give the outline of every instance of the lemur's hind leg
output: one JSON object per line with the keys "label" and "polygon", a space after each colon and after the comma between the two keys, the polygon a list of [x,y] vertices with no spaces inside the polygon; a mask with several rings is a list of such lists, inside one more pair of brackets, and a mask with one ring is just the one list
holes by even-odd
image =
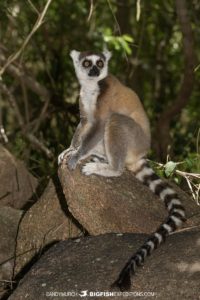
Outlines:
{"label": "lemur's hind leg", "polygon": [[92,162],[96,162],[107,163],[107,159],[105,149],[103,138],[92,151],[90,155],[91,156],[90,161]]}
{"label": "lemur's hind leg", "polygon": [[95,174],[107,177],[111,177],[120,176],[124,169],[129,150],[129,146],[131,146],[128,141],[136,136],[138,130],[137,125],[133,119],[124,115],[116,113],[113,113],[107,122],[105,126],[104,139],[105,150],[108,163],[94,162],[87,163],[82,169],[82,172],[86,175]]}

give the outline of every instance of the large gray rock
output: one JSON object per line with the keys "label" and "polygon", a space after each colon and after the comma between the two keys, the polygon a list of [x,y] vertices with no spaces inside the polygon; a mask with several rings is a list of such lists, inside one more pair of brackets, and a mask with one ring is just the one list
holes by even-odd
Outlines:
{"label": "large gray rock", "polygon": [[[63,164],[59,170],[59,175],[66,198],[69,209],[73,215],[91,235],[96,235],[109,232],[124,232],[149,233],[155,230],[166,217],[166,213],[165,208],[157,196],[156,196],[145,186],[136,179],[132,173],[127,171],[121,176],[117,178],[106,178],[94,175],[88,177],[81,174],[79,167],[74,171],[69,171],[66,165]],[[175,186],[174,187],[182,200],[186,209],[188,220],[185,226],[189,226],[200,225],[200,209],[188,195]]]}
{"label": "large gray rock", "polygon": [[[92,292],[102,292],[111,291],[110,286],[116,278],[119,272],[133,252],[141,245],[146,237],[144,234],[126,234],[122,235],[112,234],[99,235],[101,236],[83,238],[76,240],[63,241],[55,245],[35,264],[31,270],[24,278],[9,299],[12,300],[20,300],[24,299],[35,300],[35,299],[46,300],[48,296],[52,299],[59,299],[58,295],[64,299],[69,299],[66,295],[72,293],[73,299],[80,299],[79,295],[86,291],[88,295]],[[131,291],[133,294],[127,299],[135,299],[134,295],[145,293],[152,293],[154,299],[170,300],[191,299],[199,299],[200,293],[200,259],[199,255],[200,243],[200,231],[198,230],[184,231],[170,236],[164,245],[155,251],[146,261],[145,265],[139,269],[134,279]],[[114,295],[111,299],[123,299],[126,297]],[[98,299],[109,299],[103,295]],[[88,296],[84,299],[97,299]]]}
{"label": "large gray rock", "polygon": [[35,255],[39,256],[42,250],[51,243],[73,237],[78,237],[81,233],[81,231],[74,222],[73,218],[68,215],[66,211],[63,210],[61,200],[58,196],[58,193],[52,180],[51,179],[43,194],[39,200],[26,212],[22,219],[20,223],[17,239],[16,256],[15,268],[14,273],[17,274],[26,264],[30,262]]}
{"label": "large gray rock", "polygon": [[16,241],[17,232],[20,219],[22,215],[22,211],[14,209],[10,207],[0,207],[0,297],[6,289],[7,282],[12,282],[13,271],[14,263],[14,257]]}
{"label": "large gray rock", "polygon": [[15,208],[22,208],[28,201],[35,191],[38,183],[36,178],[27,170],[23,163],[19,161],[4,147],[0,146],[0,206],[9,206]]}

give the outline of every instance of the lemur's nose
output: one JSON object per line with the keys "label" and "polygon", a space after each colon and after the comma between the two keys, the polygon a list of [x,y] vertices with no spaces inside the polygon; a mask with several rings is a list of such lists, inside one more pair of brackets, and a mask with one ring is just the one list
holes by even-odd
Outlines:
{"label": "lemur's nose", "polygon": [[100,72],[98,68],[95,66],[93,66],[90,70],[88,74],[90,76],[99,76]]}

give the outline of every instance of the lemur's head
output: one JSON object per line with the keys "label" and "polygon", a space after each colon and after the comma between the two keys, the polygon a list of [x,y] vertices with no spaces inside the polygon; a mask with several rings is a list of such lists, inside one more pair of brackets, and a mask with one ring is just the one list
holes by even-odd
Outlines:
{"label": "lemur's head", "polygon": [[79,52],[75,50],[70,51],[70,56],[72,57],[77,77],[81,81],[95,80],[96,81],[102,80],[104,78],[108,75],[108,62],[111,56],[111,52],[107,51],[107,50],[101,53],[89,52],[90,51],[83,52]]}

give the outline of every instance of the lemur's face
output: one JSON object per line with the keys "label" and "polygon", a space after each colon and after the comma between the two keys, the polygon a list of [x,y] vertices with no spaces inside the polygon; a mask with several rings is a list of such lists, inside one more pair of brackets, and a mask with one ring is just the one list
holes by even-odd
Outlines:
{"label": "lemur's face", "polygon": [[75,50],[72,50],[70,54],[73,60],[74,65],[77,76],[79,80],[84,81],[93,80],[98,81],[106,77],[108,73],[108,62],[111,56],[111,52],[107,51],[102,52],[104,53],[83,52],[79,52]]}

